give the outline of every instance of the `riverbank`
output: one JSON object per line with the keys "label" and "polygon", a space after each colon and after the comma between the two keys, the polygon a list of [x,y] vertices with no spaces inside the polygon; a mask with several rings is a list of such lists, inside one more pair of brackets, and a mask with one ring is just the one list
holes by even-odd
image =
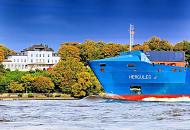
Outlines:
{"label": "riverbank", "polygon": [[0,94],[0,100],[76,100],[79,98],[75,98],[70,95],[66,94],[56,93],[42,93],[44,94],[38,93],[2,93],[4,94]]}

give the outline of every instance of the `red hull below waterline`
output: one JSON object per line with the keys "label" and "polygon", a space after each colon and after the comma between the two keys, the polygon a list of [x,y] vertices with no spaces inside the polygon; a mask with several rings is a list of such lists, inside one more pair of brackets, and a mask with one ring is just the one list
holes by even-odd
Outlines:
{"label": "red hull below waterline", "polygon": [[118,99],[124,100],[135,101],[190,101],[190,95],[106,95],[105,98]]}

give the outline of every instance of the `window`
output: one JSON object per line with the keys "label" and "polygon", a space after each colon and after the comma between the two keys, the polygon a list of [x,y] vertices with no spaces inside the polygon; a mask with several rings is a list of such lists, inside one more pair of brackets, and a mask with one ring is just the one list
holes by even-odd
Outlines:
{"label": "window", "polygon": [[21,62],[23,62],[23,59],[21,59]]}
{"label": "window", "polygon": [[24,62],[26,62],[26,59],[24,59]]}
{"label": "window", "polygon": [[128,67],[135,67],[135,65],[133,64],[128,64]]}
{"label": "window", "polygon": [[36,54],[36,57],[38,57],[38,54]]}
{"label": "window", "polygon": [[49,58],[48,60],[48,64],[50,62]]}
{"label": "window", "polygon": [[49,53],[48,56],[49,57],[50,57]]}
{"label": "window", "polygon": [[33,54],[31,54],[31,57],[33,57]]}
{"label": "window", "polygon": [[41,57],[41,54],[38,56]]}
{"label": "window", "polygon": [[19,62],[19,59],[17,59],[17,62]]}
{"label": "window", "polygon": [[14,62],[16,62],[16,59],[14,59]]}
{"label": "window", "polygon": [[45,54],[43,54],[43,57],[45,57]]}
{"label": "window", "polygon": [[101,68],[102,67],[105,67],[107,65],[104,63],[100,63]]}
{"label": "window", "polygon": [[31,63],[33,63],[33,59],[31,59]]}

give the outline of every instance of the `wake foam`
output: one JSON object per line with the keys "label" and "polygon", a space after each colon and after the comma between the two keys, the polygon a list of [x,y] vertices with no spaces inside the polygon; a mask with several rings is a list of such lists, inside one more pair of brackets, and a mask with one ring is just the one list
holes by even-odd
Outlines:
{"label": "wake foam", "polygon": [[142,99],[142,101],[157,101],[170,102],[190,102],[190,97],[182,96],[183,97],[169,98],[162,98],[150,97]]}

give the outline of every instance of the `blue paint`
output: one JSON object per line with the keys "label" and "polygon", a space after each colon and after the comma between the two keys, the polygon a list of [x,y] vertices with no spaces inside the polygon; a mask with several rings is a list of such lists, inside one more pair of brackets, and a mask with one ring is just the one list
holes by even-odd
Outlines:
{"label": "blue paint", "polygon": [[141,94],[190,94],[190,69],[184,67],[172,66],[153,64],[148,60],[145,58],[147,58],[142,51],[133,51],[131,52],[127,52],[124,56],[124,54],[120,56],[91,61],[89,63],[90,66],[99,80],[105,90],[106,93],[109,93],[121,95],[126,95],[133,94],[131,90],[130,91],[130,86],[141,86]]}

